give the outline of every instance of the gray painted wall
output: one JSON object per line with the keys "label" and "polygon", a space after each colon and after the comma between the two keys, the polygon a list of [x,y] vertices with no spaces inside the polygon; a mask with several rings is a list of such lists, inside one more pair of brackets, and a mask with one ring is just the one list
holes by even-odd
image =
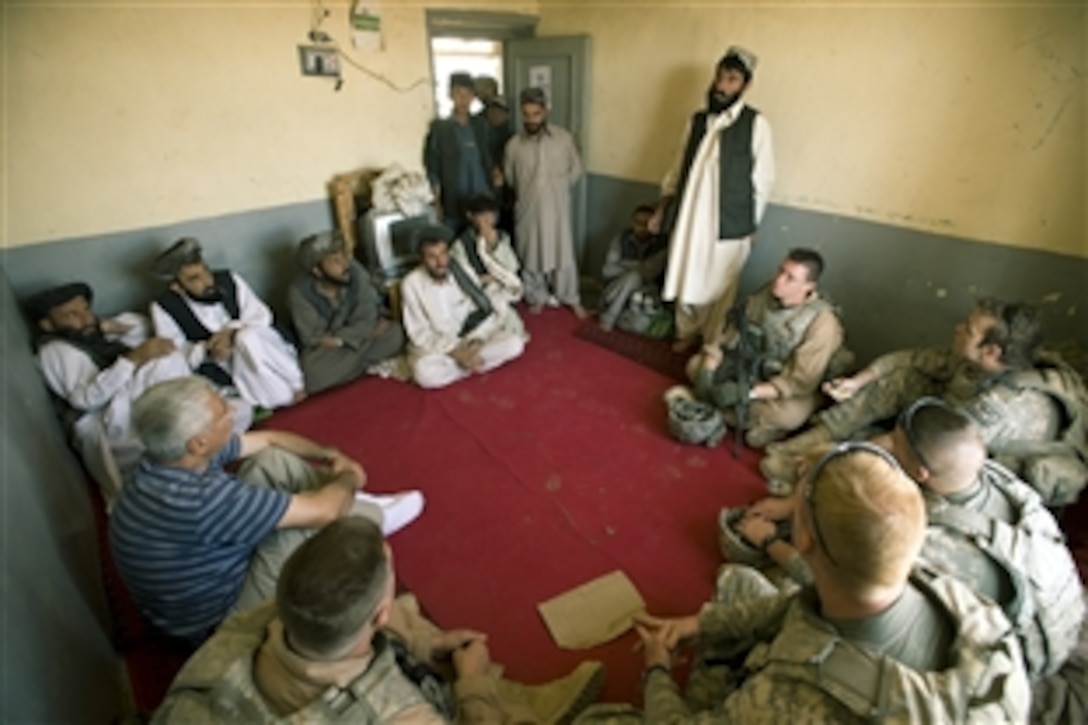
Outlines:
{"label": "gray painted wall", "polygon": [[78,279],[89,283],[96,294],[95,307],[99,313],[114,313],[124,310],[145,311],[149,302],[161,289],[161,283],[150,274],[152,259],[182,236],[193,236],[202,241],[205,258],[213,268],[229,268],[241,274],[278,312],[284,309],[287,286],[295,272],[294,252],[299,241],[307,235],[332,228],[334,223],[330,205],[324,201],[311,201],[130,231],[69,239],[0,251],[0,262],[6,269],[15,293],[20,299],[48,286]]}
{"label": "gray painted wall", "polygon": [[[952,326],[967,313],[976,298],[987,295],[1039,303],[1044,313],[1049,341],[1075,341],[1088,349],[1088,259],[1020,249],[771,204],[763,222],[753,254],[742,277],[742,293],[750,292],[771,277],[784,253],[793,246],[813,246],[825,256],[828,267],[821,285],[844,310],[850,345],[862,362],[891,349],[922,344],[943,344],[950,339]],[[287,283],[295,273],[292,250],[303,236],[333,226],[331,211],[326,201],[314,201],[139,230],[19,247],[0,254],[19,297],[48,285],[80,277],[94,286],[99,311],[143,308],[159,286],[146,272],[154,255],[182,235],[193,235],[204,241],[206,256],[213,267],[229,267],[246,277],[277,311],[282,311]],[[582,250],[584,273],[598,276],[610,237],[629,223],[630,211],[640,202],[657,200],[656,185],[591,174],[588,187],[588,227]]]}
{"label": "gray painted wall", "polygon": [[[886,351],[909,346],[943,344],[951,340],[952,326],[966,315],[978,297],[990,296],[1038,303],[1044,315],[1048,342],[1074,341],[1088,349],[1088,259],[1020,249],[771,204],[763,221],[753,251],[742,277],[742,293],[751,292],[772,276],[787,249],[799,246],[813,247],[825,257],[826,269],[820,284],[843,309],[849,343],[862,363]],[[659,192],[655,185],[604,176],[592,176],[589,189],[590,221],[584,260],[586,273],[599,274],[611,235],[630,223],[630,211],[641,202],[655,202]]]}
{"label": "gray painted wall", "polygon": [[28,333],[21,319],[5,274],[0,268],[0,395],[3,407],[0,411],[0,511],[0,662],[0,722],[111,722],[121,713],[120,664],[111,645],[94,525],[84,475],[61,435],[47,393],[33,360]]}

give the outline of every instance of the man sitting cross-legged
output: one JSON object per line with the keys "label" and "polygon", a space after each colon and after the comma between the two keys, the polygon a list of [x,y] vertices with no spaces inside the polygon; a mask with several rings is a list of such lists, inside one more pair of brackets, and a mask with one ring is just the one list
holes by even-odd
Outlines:
{"label": "man sitting cross-legged", "polygon": [[[133,405],[133,424],[146,450],[132,481],[122,491],[110,521],[110,542],[119,573],[138,606],[152,623],[168,634],[198,642],[208,635],[230,611],[246,607],[271,596],[284,559],[318,527],[356,510],[378,521],[389,534],[413,520],[423,508],[420,492],[380,497],[359,493],[367,479],[361,465],[335,450],[288,432],[264,431],[233,435],[231,410],[203,377],[186,377],[152,386]],[[248,459],[235,476],[223,467],[237,459]]]}
{"label": "man sitting cross-legged", "polygon": [[601,296],[600,328],[607,332],[613,329],[634,293],[646,290],[659,300],[668,252],[668,239],[649,231],[648,224],[655,211],[654,207],[644,204],[637,206],[632,215],[632,225],[618,234],[610,243],[602,270],[605,286]]}
{"label": "man sitting cross-legged", "polygon": [[449,251],[450,231],[435,224],[420,231],[419,244],[422,263],[405,277],[401,284],[401,295],[404,324],[409,340],[408,352],[415,382],[425,388],[443,387],[475,373],[486,372],[521,355],[525,346],[524,329],[516,311],[506,301],[494,299],[486,293],[474,271],[451,258]]}
{"label": "man sitting cross-legged", "polygon": [[744,305],[742,325],[735,319],[724,334],[724,345],[710,344],[688,362],[688,374],[695,382],[695,396],[732,414],[734,409],[746,400],[750,406],[748,419],[744,421],[746,442],[752,447],[761,448],[801,427],[824,399],[819,389],[822,382],[847,366],[851,356],[843,347],[844,331],[835,309],[818,291],[818,281],[824,267],[823,257],[812,249],[798,248],[789,251],[781,263],[774,279],[747,299]]}
{"label": "man sitting cross-legged", "polygon": [[365,270],[347,255],[340,232],[324,232],[306,238],[300,243],[297,256],[302,271],[288,291],[288,303],[292,320],[300,341],[302,366],[308,392],[315,393],[353,380],[374,366],[401,354],[406,340],[401,324],[382,315],[375,290]]}
{"label": "man sitting cross-legged", "polygon": [[[922,494],[887,452],[869,443],[844,444],[826,452],[810,466],[795,496],[792,541],[812,571],[813,586],[794,593],[781,592],[756,570],[738,565],[727,566],[719,578],[717,597],[696,615],[680,618],[643,617],[638,627],[646,664],[643,698],[646,722],[790,723],[795,722],[1018,722],[1026,719],[1031,695],[1018,641],[1001,609],[958,581],[913,566],[923,542],[926,520]],[[678,643],[697,638],[698,655],[685,698],[670,673]],[[587,711],[585,722],[642,721],[629,708]]]}
{"label": "man sitting cross-legged", "polygon": [[1088,392],[1076,372],[1055,355],[1040,351],[1041,326],[1036,309],[1026,304],[1008,304],[995,299],[981,299],[965,321],[956,326],[953,344],[948,348],[907,349],[881,356],[856,375],[830,382],[824,389],[840,403],[817,414],[817,425],[794,438],[769,445],[760,467],[773,493],[786,492],[797,474],[797,461],[809,448],[820,443],[863,435],[874,424],[892,420],[919,396],[935,395],[967,413],[977,423],[991,455],[1006,464],[1039,492],[1047,506],[1070,504],[1088,480],[1088,444],[1084,438],[1088,419]]}
{"label": "man sitting cross-legged", "polygon": [[604,674],[600,663],[584,663],[564,679],[542,686],[525,686],[494,676],[484,633],[467,630],[442,631],[422,616],[412,594],[394,598],[395,578],[392,553],[374,523],[360,517],[348,517],[327,525],[294,552],[283,568],[275,599],[230,618],[179,672],[154,720],[163,723],[225,722],[385,723],[564,723],[598,695]]}
{"label": "man sitting cross-legged", "polygon": [[253,291],[242,277],[228,270],[211,271],[203,259],[201,244],[195,238],[183,238],[159,255],[154,262],[154,273],[168,284],[151,305],[151,316],[157,334],[171,340],[186,357],[192,370],[223,386],[233,385],[245,401],[267,409],[291,405],[305,398],[304,382],[296,351],[274,326],[271,310]]}
{"label": "man sitting cross-legged", "polygon": [[[89,472],[99,485],[107,506],[111,508],[124,483],[128,480],[143,450],[131,426],[130,412],[133,401],[146,389],[157,382],[190,375],[188,365],[170,340],[148,336],[149,326],[144,316],[130,312],[101,319],[92,310],[93,291],[86,283],[75,282],[44,290],[30,297],[25,304],[28,316],[38,331],[37,345],[39,365],[48,387],[63,404],[63,423],[70,426],[73,441]],[[239,432],[248,428],[251,417],[249,405],[237,400]]]}

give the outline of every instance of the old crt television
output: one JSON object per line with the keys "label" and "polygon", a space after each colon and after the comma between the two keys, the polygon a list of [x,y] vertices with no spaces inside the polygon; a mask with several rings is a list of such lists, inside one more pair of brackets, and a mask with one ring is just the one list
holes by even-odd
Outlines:
{"label": "old crt television", "polygon": [[372,209],[359,219],[359,238],[361,242],[363,262],[372,273],[383,279],[396,279],[402,277],[418,264],[417,236],[420,229],[435,223],[431,214],[407,217],[400,213],[376,212]]}

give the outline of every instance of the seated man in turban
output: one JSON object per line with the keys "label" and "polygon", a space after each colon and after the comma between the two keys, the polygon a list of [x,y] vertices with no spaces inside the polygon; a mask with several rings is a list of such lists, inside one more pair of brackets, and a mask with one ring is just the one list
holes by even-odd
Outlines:
{"label": "seated man in turban", "polygon": [[195,238],[182,238],[156,258],[154,272],[169,284],[150,306],[156,334],[172,341],[188,360],[191,369],[222,386],[233,385],[246,402],[268,409],[288,406],[305,398],[303,376],[295,349],[273,325],[272,313],[241,276],[228,270],[212,271],[203,260],[201,244]]}
{"label": "seated man in turban", "polygon": [[325,232],[305,238],[298,248],[298,261],[302,271],[288,291],[288,304],[292,320],[299,338],[301,364],[308,393],[314,393],[351,381],[378,364],[393,358],[402,352],[406,340],[401,324],[382,315],[376,291],[364,269],[347,255],[340,232]]}

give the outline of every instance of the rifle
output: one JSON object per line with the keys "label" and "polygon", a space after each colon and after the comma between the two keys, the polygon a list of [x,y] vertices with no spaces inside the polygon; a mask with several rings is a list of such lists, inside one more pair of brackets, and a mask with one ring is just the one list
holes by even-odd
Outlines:
{"label": "rifle", "polygon": [[731,309],[727,318],[736,330],[738,335],[737,345],[732,355],[736,371],[737,399],[734,405],[735,417],[735,425],[733,449],[733,458],[739,458],[741,444],[747,425],[747,419],[751,403],[750,392],[753,386],[758,382],[763,360],[762,330],[757,326],[751,325],[746,313],[748,300],[744,299]]}

